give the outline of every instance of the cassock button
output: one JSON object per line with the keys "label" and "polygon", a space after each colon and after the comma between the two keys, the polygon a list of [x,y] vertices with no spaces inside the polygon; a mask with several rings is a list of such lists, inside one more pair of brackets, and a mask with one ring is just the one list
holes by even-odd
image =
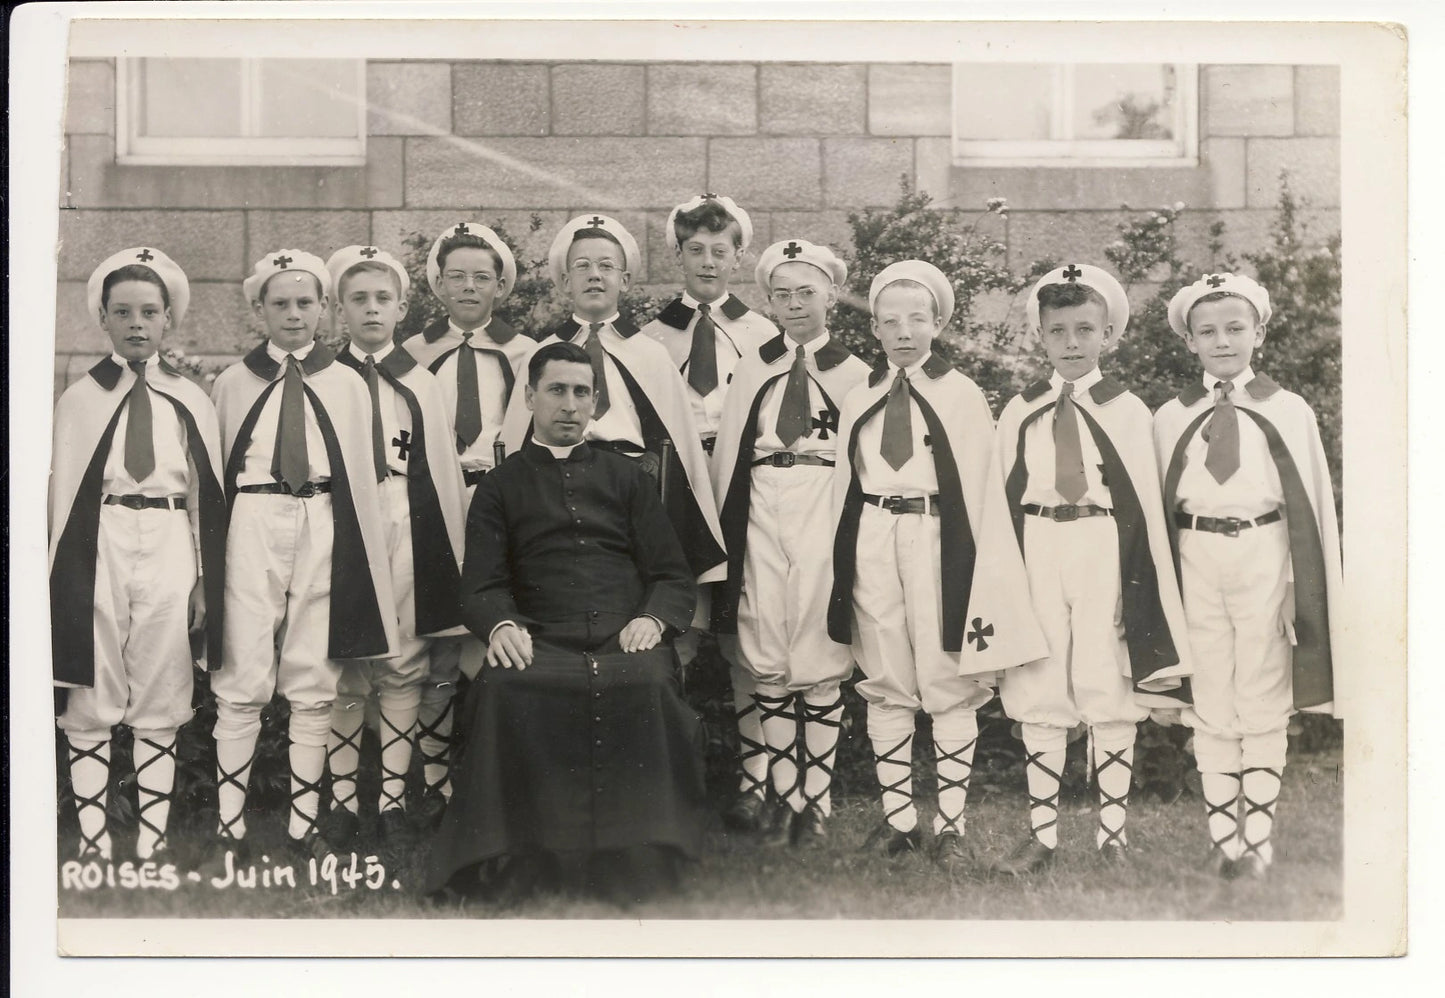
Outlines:
{"label": "cassock button", "polygon": [[595,746],[600,747],[602,746],[602,740],[600,739],[596,739],[595,742]]}
{"label": "cassock button", "polygon": [[602,719],[600,715],[594,715],[594,722],[601,723]]}

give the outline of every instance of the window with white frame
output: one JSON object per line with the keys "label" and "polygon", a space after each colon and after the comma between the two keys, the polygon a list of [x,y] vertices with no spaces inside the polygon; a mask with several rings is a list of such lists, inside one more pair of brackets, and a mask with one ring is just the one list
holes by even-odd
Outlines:
{"label": "window with white frame", "polygon": [[232,58],[146,58],[117,59],[117,158],[119,163],[138,165],[364,165],[366,132],[365,61],[356,59]]}
{"label": "window with white frame", "polygon": [[953,69],[953,153],[957,165],[1101,166],[1194,165],[1198,158],[1197,66],[1180,64],[1134,63],[1107,64],[959,63]]}

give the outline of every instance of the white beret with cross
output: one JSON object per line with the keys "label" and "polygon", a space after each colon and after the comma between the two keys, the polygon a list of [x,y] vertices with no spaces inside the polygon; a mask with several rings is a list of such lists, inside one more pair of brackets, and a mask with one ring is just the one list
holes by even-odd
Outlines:
{"label": "white beret with cross", "polygon": [[1034,335],[1040,332],[1039,292],[1043,287],[1056,284],[1075,283],[1096,291],[1104,300],[1111,332],[1103,347],[1108,348],[1115,346],[1124,336],[1130,316],[1130,307],[1126,292],[1117,279],[1101,268],[1087,264],[1070,263],[1046,273],[1031,289],[1026,305],[1027,322]]}
{"label": "white beret with cross", "polygon": [[107,258],[94,270],[87,283],[87,302],[91,315],[99,321],[104,280],[113,272],[130,265],[143,266],[153,271],[166,287],[169,299],[173,330],[180,327],[188,309],[190,295],[188,279],[182,270],[168,255],[153,247],[138,246],[122,250]]}
{"label": "white beret with cross", "polygon": [[739,226],[741,238],[741,251],[747,251],[753,235],[753,228],[748,214],[735,203],[732,198],[711,193],[705,193],[673,208],[667,219],[664,235],[668,248],[675,252],[679,248],[675,225],[678,215],[693,211],[709,201],[715,201]]}
{"label": "white beret with cross", "polygon": [[460,221],[443,231],[432,244],[428,255],[426,271],[429,286],[435,295],[441,297],[440,283],[441,277],[439,254],[443,241],[451,237],[471,235],[480,239],[497,254],[501,261],[502,271],[495,301],[499,302],[505,299],[515,287],[517,278],[517,268],[513,252],[494,230],[480,223],[469,221]]}
{"label": "white beret with cross", "polygon": [[1171,299],[1168,308],[1168,317],[1171,329],[1182,338],[1188,334],[1188,318],[1190,311],[1199,300],[1209,294],[1222,293],[1242,298],[1251,303],[1258,314],[1260,323],[1267,323],[1272,315],[1272,308],[1267,290],[1249,277],[1230,273],[1206,274],[1193,284],[1180,289]]}
{"label": "white beret with cross", "polygon": [[406,300],[410,286],[410,279],[404,266],[392,255],[374,246],[353,245],[341,248],[331,255],[325,263],[331,277],[330,290],[334,300],[339,299],[341,278],[352,268],[364,263],[371,262],[382,264],[391,269],[397,276],[399,280],[401,299]]}
{"label": "white beret with cross", "polygon": [[945,326],[951,319],[955,305],[954,291],[946,275],[936,265],[920,260],[906,260],[892,264],[879,273],[871,283],[869,294],[869,309],[876,314],[876,300],[888,285],[900,281],[913,281],[925,287],[932,296],[937,307],[937,313]]}
{"label": "white beret with cross", "polygon": [[771,289],[770,279],[773,271],[784,263],[799,262],[810,264],[820,270],[836,285],[844,285],[848,273],[846,264],[830,248],[801,239],[789,239],[773,243],[761,255],[755,273],[756,282],[764,288]]}
{"label": "white beret with cross", "polygon": [[324,262],[316,255],[295,249],[281,249],[267,254],[255,263],[252,275],[243,282],[243,291],[248,301],[255,301],[259,299],[268,281],[278,275],[286,275],[286,279],[304,280],[307,274],[314,275],[323,296],[331,284],[331,275]]}
{"label": "white beret with cross", "polygon": [[641,257],[637,242],[622,224],[612,217],[596,213],[588,213],[574,218],[565,224],[554,239],[548,252],[549,274],[554,284],[560,287],[567,264],[567,256],[575,234],[584,230],[597,230],[598,234],[605,233],[621,245],[624,255],[624,269],[635,276],[639,272]]}

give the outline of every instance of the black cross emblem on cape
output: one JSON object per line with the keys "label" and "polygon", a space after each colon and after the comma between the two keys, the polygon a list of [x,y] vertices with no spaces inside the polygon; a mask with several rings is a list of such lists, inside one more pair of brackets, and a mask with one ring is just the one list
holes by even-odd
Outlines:
{"label": "black cross emblem on cape", "polygon": [[968,641],[976,644],[980,652],[986,650],[988,646],[986,638],[994,634],[994,628],[991,623],[985,624],[980,616],[972,619],[972,629],[967,636]]}
{"label": "black cross emblem on cape", "polygon": [[592,227],[596,227],[600,228],[604,226],[605,220],[600,216],[595,216],[589,220],[588,224]]}
{"label": "black cross emblem on cape", "polygon": [[137,259],[143,263],[148,262],[154,258],[154,256],[148,248],[143,248],[141,252],[137,255]]}
{"label": "black cross emblem on cape", "polygon": [[829,430],[837,430],[837,425],[832,413],[825,408],[819,411],[818,416],[811,419],[811,427],[820,431],[817,439],[824,440],[829,439],[828,434]]}
{"label": "black cross emblem on cape", "polygon": [[469,229],[467,223],[459,223],[454,230],[454,235],[460,235],[469,234]]}
{"label": "black cross emblem on cape", "polygon": [[283,255],[278,257],[273,261],[273,265],[283,269],[287,268],[292,261],[292,258]]}
{"label": "black cross emblem on cape", "polygon": [[367,258],[368,260],[376,256],[379,251],[373,247],[366,247],[360,250],[360,255]]}
{"label": "black cross emblem on cape", "polygon": [[398,438],[393,438],[391,444],[397,448],[400,460],[408,460],[411,446],[410,433],[406,430],[398,430]]}
{"label": "black cross emblem on cape", "polygon": [[1212,275],[1205,281],[1211,288],[1218,288],[1225,282],[1225,278],[1219,275]]}
{"label": "black cross emblem on cape", "polygon": [[1082,272],[1075,264],[1071,264],[1063,271],[1063,276],[1070,282],[1076,282],[1082,276]]}
{"label": "black cross emblem on cape", "polygon": [[791,260],[802,254],[802,248],[795,242],[789,242],[783,251],[783,255]]}

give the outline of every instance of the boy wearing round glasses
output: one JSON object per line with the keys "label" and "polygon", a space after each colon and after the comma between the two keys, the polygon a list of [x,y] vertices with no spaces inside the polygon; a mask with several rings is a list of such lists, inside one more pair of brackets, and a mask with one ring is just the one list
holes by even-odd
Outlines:
{"label": "boy wearing round glasses", "polygon": [[833,764],[843,711],[839,683],[853,671],[852,649],[829,639],[825,618],[832,581],[831,496],[840,403],[850,390],[867,379],[869,366],[827,333],[827,316],[847,275],[846,265],[831,250],[797,238],[774,243],[762,254],[755,274],[783,331],[738,363],[721,417],[711,470],[728,552],[728,578],[715,598],[713,622],[718,633],[737,633],[742,661],[754,678],[772,793],[761,824],[768,844],[814,845],[826,838]]}

